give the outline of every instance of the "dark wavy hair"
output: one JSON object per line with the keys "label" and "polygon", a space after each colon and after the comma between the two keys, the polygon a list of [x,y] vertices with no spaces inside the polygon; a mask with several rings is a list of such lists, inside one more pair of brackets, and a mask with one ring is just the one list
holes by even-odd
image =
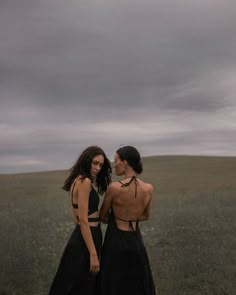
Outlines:
{"label": "dark wavy hair", "polygon": [[142,163],[140,154],[136,148],[132,146],[126,146],[119,148],[116,152],[122,161],[126,160],[136,173],[141,174],[143,171]]}
{"label": "dark wavy hair", "polygon": [[91,165],[92,161],[95,156],[102,155],[104,158],[104,163],[101,169],[97,175],[96,178],[96,182],[98,189],[99,194],[103,194],[106,190],[108,186],[111,182],[111,175],[112,171],[110,162],[103,150],[100,147],[96,146],[89,146],[83,151],[75,163],[70,170],[70,174],[65,181],[63,187],[62,187],[65,191],[69,191],[72,184],[76,178],[80,175],[82,179],[89,178],[90,178],[92,182],[92,177],[90,173]]}

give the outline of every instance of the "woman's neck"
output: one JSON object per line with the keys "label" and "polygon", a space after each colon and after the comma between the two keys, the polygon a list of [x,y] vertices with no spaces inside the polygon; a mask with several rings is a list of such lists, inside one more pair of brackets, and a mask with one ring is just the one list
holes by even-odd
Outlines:
{"label": "woman's neck", "polygon": [[126,173],[125,172],[125,176],[124,174],[125,179],[128,178],[137,177],[138,176],[137,173],[133,172],[135,171],[130,171]]}

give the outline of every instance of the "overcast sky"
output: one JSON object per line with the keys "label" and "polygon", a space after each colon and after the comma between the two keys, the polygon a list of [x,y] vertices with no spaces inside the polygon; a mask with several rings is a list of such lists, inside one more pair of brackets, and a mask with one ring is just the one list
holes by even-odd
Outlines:
{"label": "overcast sky", "polygon": [[116,149],[123,145],[135,145],[140,151],[142,156],[169,154],[210,155],[236,155],[236,0],[231,0],[88,0],[0,0],[0,173],[9,173],[70,168],[84,147],[94,144],[100,145],[111,160]]}

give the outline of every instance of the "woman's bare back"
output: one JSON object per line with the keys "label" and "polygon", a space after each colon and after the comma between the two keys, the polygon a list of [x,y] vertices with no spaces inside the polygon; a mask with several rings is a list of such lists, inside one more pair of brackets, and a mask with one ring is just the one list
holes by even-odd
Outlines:
{"label": "woman's bare back", "polygon": [[130,179],[126,179],[121,182],[117,182],[113,183],[114,194],[112,202],[112,206],[115,218],[116,218],[116,223],[118,228],[124,230],[130,230],[129,222],[127,221],[132,221],[133,228],[136,229],[136,220],[144,220],[148,219],[153,188],[152,185],[144,182],[140,179],[135,177],[129,185]]}

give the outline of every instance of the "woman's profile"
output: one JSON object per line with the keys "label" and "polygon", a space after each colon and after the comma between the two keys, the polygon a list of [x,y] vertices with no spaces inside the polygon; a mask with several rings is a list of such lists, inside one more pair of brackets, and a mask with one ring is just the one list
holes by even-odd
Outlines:
{"label": "woman's profile", "polygon": [[97,277],[95,274],[99,273],[100,265],[99,261],[102,243],[102,234],[99,221],[99,213],[98,209],[99,201],[99,194],[103,194],[111,181],[111,168],[110,163],[102,149],[96,146],[90,146],[83,151],[74,165],[70,170],[70,174],[64,183],[63,190],[68,191],[71,201],[72,215],[75,225],[75,227],[61,257],[60,263],[49,292],[49,295],[91,295],[95,294],[96,281]]}
{"label": "woman's profile", "polygon": [[123,180],[111,183],[108,188],[103,201],[100,212],[100,219],[108,224],[103,245],[99,278],[98,294],[101,295],[155,295],[155,289],[148,257],[139,228],[139,221],[143,221],[148,219],[152,200],[153,186],[141,180],[139,176],[143,171],[140,155],[136,148],[132,146],[125,146],[118,149],[115,154],[114,161],[115,174],[119,176],[124,176]]}

